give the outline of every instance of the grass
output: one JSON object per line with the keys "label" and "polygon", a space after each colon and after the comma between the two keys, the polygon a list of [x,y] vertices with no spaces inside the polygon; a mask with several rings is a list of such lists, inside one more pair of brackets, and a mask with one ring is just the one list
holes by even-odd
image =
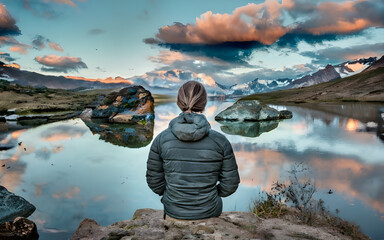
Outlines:
{"label": "grass", "polygon": [[81,110],[85,108],[85,106],[92,104],[96,99],[98,95],[104,95],[111,91],[110,89],[98,90],[80,91],[57,89],[39,88],[35,88],[27,86],[21,86],[17,84],[13,84],[4,80],[0,80],[0,112],[4,114],[9,109],[16,109],[15,114],[26,114],[48,112],[73,111]]}

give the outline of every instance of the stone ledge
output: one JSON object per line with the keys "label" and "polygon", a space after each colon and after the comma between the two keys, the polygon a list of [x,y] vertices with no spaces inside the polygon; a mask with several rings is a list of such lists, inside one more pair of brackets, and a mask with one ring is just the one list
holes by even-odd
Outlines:
{"label": "stone ledge", "polygon": [[131,220],[120,221],[106,227],[100,226],[96,221],[89,219],[83,220],[74,234],[71,240],[104,239],[119,239],[123,240],[134,239],[143,239],[147,240],[154,239],[204,239],[221,240],[244,239],[322,239],[326,240],[331,239],[351,239],[341,234],[330,228],[316,227],[299,224],[290,221],[286,219],[261,219],[254,214],[249,212],[223,212],[220,217],[200,220],[183,220],[171,219],[163,220],[163,210],[147,209],[138,209]]}

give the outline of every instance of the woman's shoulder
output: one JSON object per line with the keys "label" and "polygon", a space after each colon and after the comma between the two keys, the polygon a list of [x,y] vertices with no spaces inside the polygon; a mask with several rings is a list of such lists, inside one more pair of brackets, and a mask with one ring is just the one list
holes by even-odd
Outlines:
{"label": "woman's shoulder", "polygon": [[215,142],[220,146],[222,147],[226,147],[227,144],[230,144],[228,139],[221,133],[218,132],[218,131],[211,129],[210,130],[208,136],[211,139]]}
{"label": "woman's shoulder", "polygon": [[155,137],[154,142],[156,141],[157,142],[162,142],[167,139],[171,137],[173,135],[170,129],[168,128],[166,129],[161,132]]}

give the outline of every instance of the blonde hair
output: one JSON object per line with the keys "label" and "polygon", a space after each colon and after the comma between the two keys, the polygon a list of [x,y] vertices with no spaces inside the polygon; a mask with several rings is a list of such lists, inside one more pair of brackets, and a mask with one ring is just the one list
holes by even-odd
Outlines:
{"label": "blonde hair", "polygon": [[203,85],[200,83],[196,81],[188,81],[181,86],[178,92],[177,100],[177,104],[182,111],[187,113],[192,112],[203,112],[205,108],[207,101],[207,94],[205,89]]}

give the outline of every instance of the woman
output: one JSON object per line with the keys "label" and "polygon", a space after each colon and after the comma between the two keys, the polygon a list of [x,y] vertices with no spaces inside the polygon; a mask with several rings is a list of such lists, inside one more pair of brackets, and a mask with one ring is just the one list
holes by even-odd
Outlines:
{"label": "woman", "polygon": [[177,104],[183,112],[169,123],[169,127],[158,135],[152,143],[148,159],[146,176],[148,185],[153,191],[163,197],[161,201],[164,205],[164,214],[173,218],[194,220],[220,216],[222,209],[222,197],[228,196],[235,192],[240,181],[235,158],[231,145],[225,136],[211,129],[206,117],[202,114],[207,102],[207,94],[203,85],[195,81],[189,81],[182,85],[178,91]]}

